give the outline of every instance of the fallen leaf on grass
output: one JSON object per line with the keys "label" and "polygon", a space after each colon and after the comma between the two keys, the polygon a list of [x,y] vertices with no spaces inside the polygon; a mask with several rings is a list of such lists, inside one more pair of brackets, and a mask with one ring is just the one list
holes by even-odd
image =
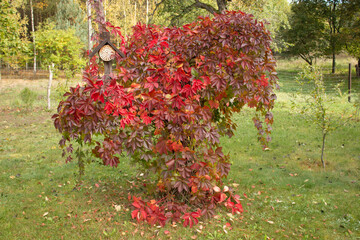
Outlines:
{"label": "fallen leaf on grass", "polygon": [[228,229],[232,230],[231,224],[228,222],[222,227],[224,228],[228,228]]}
{"label": "fallen leaf on grass", "polygon": [[114,205],[114,207],[117,212],[121,211],[121,205]]}
{"label": "fallen leaf on grass", "polygon": [[43,215],[44,218],[46,216],[50,213],[47,212],[46,211]]}
{"label": "fallen leaf on grass", "polygon": [[167,230],[165,230],[164,233],[166,235],[170,234],[171,233]]}
{"label": "fallen leaf on grass", "polygon": [[10,179],[15,179],[15,176],[11,175],[13,176],[10,176]]}
{"label": "fallen leaf on grass", "polygon": [[274,224],[274,222],[269,220],[266,221],[270,224]]}

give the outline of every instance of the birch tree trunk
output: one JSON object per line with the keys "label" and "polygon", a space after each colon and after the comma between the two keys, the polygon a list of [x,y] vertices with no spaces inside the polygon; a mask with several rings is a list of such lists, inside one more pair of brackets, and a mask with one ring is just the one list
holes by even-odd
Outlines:
{"label": "birch tree trunk", "polygon": [[134,18],[134,25],[136,25],[137,11],[137,5],[135,1],[135,5]]}
{"label": "birch tree trunk", "polygon": [[146,0],[146,23],[148,26],[149,19],[148,19],[149,5],[149,0]]}
{"label": "birch tree trunk", "polygon": [[127,34],[127,24],[126,26],[127,21],[126,8],[125,3],[126,5],[125,0],[123,0],[124,14],[124,23],[125,37]]}
{"label": "birch tree trunk", "polygon": [[88,26],[88,50],[91,51],[92,47],[91,37],[92,35],[92,31],[91,14],[91,4],[90,0],[87,0],[86,3],[87,10]]}
{"label": "birch tree trunk", "polygon": [[104,0],[103,7],[104,5],[104,19],[106,23],[106,0]]}
{"label": "birch tree trunk", "polygon": [[34,54],[34,73],[36,74],[37,69],[36,64],[36,42],[35,35],[34,20],[33,7],[32,0],[30,0],[30,4],[31,16],[31,20],[32,32],[32,36],[34,48],[33,50]]}
{"label": "birch tree trunk", "polygon": [[52,109],[51,108],[51,103],[50,99],[51,91],[51,87],[53,78],[53,74],[54,64],[53,62],[50,66],[49,64],[49,79],[47,91],[47,100],[48,110]]}

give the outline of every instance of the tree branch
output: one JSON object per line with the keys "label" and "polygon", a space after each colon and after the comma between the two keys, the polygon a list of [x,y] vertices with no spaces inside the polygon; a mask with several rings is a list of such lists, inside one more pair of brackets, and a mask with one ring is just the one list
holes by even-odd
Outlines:
{"label": "tree branch", "polygon": [[[212,14],[218,13],[222,12],[220,11],[221,9],[216,9],[212,6],[208,4],[198,1],[200,0],[195,0],[195,7],[201,8],[207,10],[208,12]],[[221,5],[219,5],[219,0],[217,1],[218,3],[218,7],[220,8]]]}
{"label": "tree branch", "polygon": [[102,0],[93,0],[92,4],[94,9],[95,9],[96,15],[95,22],[97,22],[98,26],[99,30],[98,28],[99,33],[104,32],[106,32],[105,17],[103,4]]}
{"label": "tree branch", "polygon": [[195,0],[195,3],[192,4],[184,8],[179,15],[175,16],[171,18],[171,25],[175,25],[175,21],[182,17],[187,13],[191,11],[191,10],[195,8],[199,8],[207,10],[209,13],[213,14],[220,13],[220,11],[216,9],[212,6],[208,4],[198,1],[200,0]]}
{"label": "tree branch", "polygon": [[151,23],[155,14],[155,13],[160,5],[164,3],[166,0],[162,0],[158,3],[155,3],[155,7],[151,15],[149,16],[151,16],[149,20],[149,25]]}

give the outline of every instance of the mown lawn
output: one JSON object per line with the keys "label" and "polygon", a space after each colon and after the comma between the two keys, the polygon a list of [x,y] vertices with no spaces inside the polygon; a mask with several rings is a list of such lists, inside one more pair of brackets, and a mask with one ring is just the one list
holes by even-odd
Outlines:
{"label": "mown lawn", "polygon": [[[86,166],[86,172],[81,184],[77,185],[78,176],[76,162],[66,164],[58,147],[59,135],[52,126],[51,116],[54,111],[45,111],[45,81],[23,81],[11,83],[0,89],[0,239],[287,239],[360,239],[360,122],[352,121],[350,125],[339,129],[328,137],[325,155],[327,163],[326,172],[321,168],[320,157],[321,133],[292,110],[288,94],[280,93],[278,102],[274,111],[273,139],[267,151],[262,151],[260,144],[256,140],[256,131],[251,120],[253,112],[246,110],[234,117],[239,126],[235,137],[222,140],[225,152],[230,152],[233,165],[226,184],[233,187],[243,198],[244,214],[233,216],[222,210],[212,219],[202,222],[191,229],[169,224],[165,228],[152,227],[134,222],[130,217],[131,207],[127,198],[129,194],[140,196],[144,194],[143,182],[146,181],[128,159],[124,158],[118,168],[104,167],[95,162]],[[26,86],[38,93],[37,101],[29,111],[24,110],[17,94]],[[224,227],[225,223],[230,223],[232,228]]]}

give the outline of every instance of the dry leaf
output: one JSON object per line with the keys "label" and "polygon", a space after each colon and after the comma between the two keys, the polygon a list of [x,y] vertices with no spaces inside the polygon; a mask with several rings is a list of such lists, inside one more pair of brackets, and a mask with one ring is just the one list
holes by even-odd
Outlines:
{"label": "dry leaf", "polygon": [[121,211],[121,205],[114,205],[114,207],[117,212]]}
{"label": "dry leaf", "polygon": [[214,186],[213,189],[215,192],[221,192],[221,190],[218,186]]}

